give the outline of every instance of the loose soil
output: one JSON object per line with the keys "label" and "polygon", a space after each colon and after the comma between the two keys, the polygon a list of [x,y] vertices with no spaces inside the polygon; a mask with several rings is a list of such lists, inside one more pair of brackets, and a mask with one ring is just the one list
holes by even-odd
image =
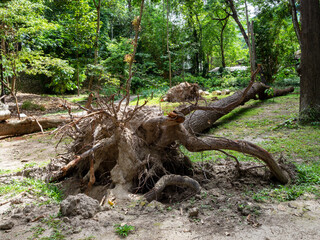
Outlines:
{"label": "loose soil", "polygon": [[[128,235],[127,239],[218,239],[282,239],[320,239],[320,201],[312,196],[304,195],[294,201],[279,203],[256,203],[247,193],[252,191],[256,192],[269,185],[271,180],[268,172],[263,168],[249,170],[241,174],[236,170],[234,162],[229,158],[197,163],[193,177],[200,182],[202,187],[201,193],[195,196],[184,189],[177,188],[167,189],[161,202],[154,201],[150,203],[134,200],[130,203],[122,204],[116,202],[113,206],[106,207],[92,218],[86,219],[79,216],[59,216],[59,204],[45,204],[48,199],[44,196],[38,197],[32,189],[17,196],[0,195],[0,227],[13,223],[14,227],[0,231],[0,239],[121,239],[115,232],[115,224],[126,224],[134,226],[135,230]],[[22,172],[32,172],[31,163],[41,165],[56,157],[64,151],[63,145],[56,150],[55,146],[58,140],[47,134],[38,133],[19,137],[0,139],[0,170],[26,169]],[[78,194],[81,183],[68,179],[63,183],[59,185],[65,192],[65,197],[69,194]],[[14,179],[24,178],[18,174],[0,175],[0,184],[8,184]],[[274,110],[285,111],[286,106],[279,103],[268,105],[267,114],[276,114]],[[100,201],[103,188],[99,187],[94,195]],[[242,168],[249,168],[258,164],[244,162]],[[59,101],[48,98],[41,97],[44,102]],[[219,135],[224,131],[228,134],[228,129],[219,129]],[[255,141],[262,141],[263,136]]]}

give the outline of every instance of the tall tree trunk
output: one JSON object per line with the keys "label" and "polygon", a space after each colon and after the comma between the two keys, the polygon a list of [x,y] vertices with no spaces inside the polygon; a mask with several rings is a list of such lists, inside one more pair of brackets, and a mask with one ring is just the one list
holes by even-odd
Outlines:
{"label": "tall tree trunk", "polygon": [[300,97],[300,119],[305,122],[318,121],[320,120],[320,96],[319,92],[320,88],[320,69],[319,65],[320,61],[320,5],[319,0],[303,0],[301,3],[301,41],[302,45],[301,66]]}
{"label": "tall tree trunk", "polygon": [[[4,80],[3,71],[4,71],[2,62],[3,58],[2,53],[2,49],[0,45],[1,62],[0,64],[1,78],[1,92],[0,97],[4,96],[5,95],[5,91]],[[4,98],[0,100],[4,103],[5,101]]]}
{"label": "tall tree trunk", "polygon": [[[99,49],[99,44],[100,26],[100,18],[101,4],[101,0],[93,0],[95,8],[96,8],[97,12],[97,19],[96,32],[96,36],[94,46],[94,65],[96,66],[98,61]],[[91,76],[90,78],[89,85],[89,90],[91,90],[93,85],[94,77],[95,76]]]}
{"label": "tall tree trunk", "polygon": [[132,72],[132,68],[135,56],[137,50],[138,38],[141,22],[143,12],[144,4],[144,0],[141,0],[140,10],[140,14],[138,18],[137,16],[137,22],[136,20],[134,28],[135,30],[135,37],[133,43],[134,48],[133,52],[130,57],[129,66],[129,75],[126,84],[126,104],[129,105],[130,97],[130,92],[132,77],[133,73]]}
{"label": "tall tree trunk", "polygon": [[[77,70],[76,74],[77,82],[77,93],[79,97],[80,94],[80,86],[79,71],[79,63],[77,63]],[[78,53],[77,54],[78,56]],[[77,58],[78,60],[78,57]]]}
{"label": "tall tree trunk", "polygon": [[227,18],[223,24],[222,29],[220,35],[220,44],[221,56],[222,60],[221,58],[222,67],[225,68],[226,66],[224,52],[224,39],[223,34],[226,27],[227,26],[228,18]]}
{"label": "tall tree trunk", "polygon": [[254,23],[255,22],[251,21],[250,28],[251,41],[251,45],[252,51],[251,50],[252,56],[252,64],[251,66],[253,67],[253,71],[257,70],[256,69],[256,49],[255,44],[254,29],[253,25]]}
{"label": "tall tree trunk", "polygon": [[250,46],[249,39],[249,38],[244,29],[239,19],[238,14],[234,5],[234,1],[232,0],[225,0],[229,5],[232,12],[232,15],[231,16],[233,17],[239,28],[248,47]]}
{"label": "tall tree trunk", "polygon": [[289,0],[289,2],[291,6],[291,10],[292,20],[296,35],[300,46],[301,46],[301,30],[300,25],[298,21],[297,15],[297,11],[295,3],[295,0]]}
{"label": "tall tree trunk", "polygon": [[171,55],[169,47],[169,13],[170,9],[169,8],[169,0],[167,0],[167,23],[166,21],[167,27],[167,34],[166,32],[167,38],[167,49],[169,64],[169,84],[171,89],[172,84],[171,80],[172,76],[171,73],[172,75],[171,68]]}
{"label": "tall tree trunk", "polygon": [[127,0],[128,8],[128,9],[131,14],[132,10],[132,7],[131,0]]}

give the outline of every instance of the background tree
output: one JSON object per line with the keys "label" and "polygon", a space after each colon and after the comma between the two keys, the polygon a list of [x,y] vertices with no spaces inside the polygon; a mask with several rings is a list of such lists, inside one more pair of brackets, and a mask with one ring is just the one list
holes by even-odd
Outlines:
{"label": "background tree", "polygon": [[295,64],[294,59],[294,53],[299,49],[299,45],[297,41],[291,19],[289,9],[287,3],[276,4],[272,6],[263,6],[255,19],[254,29],[257,59],[258,63],[262,64],[265,78],[268,83],[272,83],[275,79],[275,75],[283,71],[288,71],[295,72],[294,68]]}
{"label": "background tree", "polygon": [[300,120],[304,122],[320,121],[320,96],[319,92],[320,86],[320,70],[319,66],[320,58],[320,4],[319,0],[303,0],[301,3],[301,48],[302,52],[301,59],[301,80],[300,85],[301,89],[300,96]]}

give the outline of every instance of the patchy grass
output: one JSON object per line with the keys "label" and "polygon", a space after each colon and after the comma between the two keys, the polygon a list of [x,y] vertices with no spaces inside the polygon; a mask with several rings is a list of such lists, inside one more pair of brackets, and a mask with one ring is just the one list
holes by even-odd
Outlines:
{"label": "patchy grass", "polygon": [[[139,99],[139,103],[137,104],[141,105],[146,101],[147,101],[147,104],[145,105],[154,106],[159,106],[165,114],[166,114],[172,111],[178,106],[182,103],[174,103],[161,101],[164,95],[154,95],[154,96],[151,100],[150,96],[140,96]],[[229,96],[231,95],[220,95],[218,96],[210,94],[205,96],[204,97],[208,103],[212,97],[216,97],[219,99],[221,99]],[[130,102],[131,107],[132,106],[136,105],[138,101],[138,98],[135,98],[134,100]],[[206,101],[201,100],[198,102],[203,105],[207,104],[204,102]]]}
{"label": "patchy grass", "polygon": [[44,111],[46,110],[44,106],[42,105],[37,104],[32,102],[28,100],[26,101],[24,101],[21,107],[21,109],[26,110],[37,110]]}
{"label": "patchy grass", "polygon": [[268,188],[262,190],[257,193],[251,193],[254,200],[259,202],[263,202],[272,200],[285,201],[289,201],[297,199],[299,197],[303,196],[307,193],[315,195],[318,199],[320,196],[320,162],[313,162],[312,164],[308,164],[304,163],[300,164],[296,164],[298,172],[298,175],[295,184],[289,185],[282,185],[274,186],[272,185]]}
{"label": "patchy grass", "polygon": [[62,193],[55,185],[46,183],[42,181],[33,179],[31,178],[23,178],[22,180],[18,180],[14,179],[8,184],[1,184],[0,187],[0,196],[5,196],[10,198],[15,196],[23,192],[28,192],[39,197],[44,196],[46,196],[49,200],[45,203],[56,202],[60,202],[62,199]]}
{"label": "patchy grass", "polygon": [[[298,178],[295,184],[283,186],[281,185],[271,186],[258,193],[250,194],[255,200],[260,201],[274,200],[283,201],[293,200],[308,193],[313,194],[318,197],[320,196],[319,190],[320,168],[320,128],[319,124],[308,125],[308,126],[299,125],[297,121],[299,106],[299,94],[291,94],[286,96],[278,97],[273,100],[259,101],[249,101],[245,106],[241,106],[217,121],[215,125],[209,133],[218,137],[225,137],[236,140],[245,140],[250,141],[264,148],[273,154],[276,158],[282,154],[289,161],[294,163],[297,167],[299,173]],[[182,151],[190,157],[192,161],[197,161],[216,160],[220,158],[227,158],[222,153],[215,151],[210,151],[202,153],[190,153],[182,148]],[[239,161],[252,161],[253,158],[237,152],[231,151],[226,151],[237,157]]]}
{"label": "patchy grass", "polygon": [[88,97],[89,94],[81,94],[78,96],[79,95],[75,95],[59,96],[61,97],[66,100],[66,101],[75,103],[87,101]]}
{"label": "patchy grass", "polygon": [[[49,217],[42,219],[41,218],[41,223],[30,229],[33,233],[33,235],[27,239],[30,240],[36,239],[43,240],[62,240],[66,239],[66,236],[61,231],[66,230],[63,224],[62,220],[59,219],[57,215],[50,215]],[[46,232],[50,232],[50,236],[41,236]]]}

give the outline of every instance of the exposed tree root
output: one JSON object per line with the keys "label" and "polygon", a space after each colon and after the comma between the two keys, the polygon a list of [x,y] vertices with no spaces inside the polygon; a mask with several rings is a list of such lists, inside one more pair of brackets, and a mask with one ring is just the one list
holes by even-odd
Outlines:
{"label": "exposed tree root", "polygon": [[241,140],[232,140],[224,138],[206,137],[199,138],[190,134],[190,133],[183,128],[181,128],[179,140],[189,151],[193,152],[197,152],[211,150],[219,150],[223,149],[232,150],[244,153],[249,154],[260,159],[261,160],[266,163],[266,164],[270,170],[274,175],[281,183],[285,184],[289,182],[290,176],[284,171],[280,167],[274,159],[271,154],[262,148],[250,142]]}
{"label": "exposed tree root", "polygon": [[[254,75],[258,72],[259,68],[254,74],[248,87],[242,91],[236,93],[227,100],[219,100],[217,105],[200,106],[196,104],[189,106],[183,106],[165,116],[160,109],[153,107],[137,106],[133,107],[122,104],[123,98],[117,106],[112,97],[105,99],[98,98],[98,109],[92,108],[87,116],[73,121],[59,129],[62,133],[70,136],[75,140],[70,150],[73,154],[72,160],[64,166],[52,180],[57,180],[67,176],[73,176],[89,184],[87,190],[88,192],[94,183],[105,182],[104,179],[111,180],[114,188],[109,191],[109,195],[116,199],[130,199],[130,193],[143,194],[148,201],[159,199],[162,192],[167,186],[179,186],[191,188],[195,194],[201,190],[198,182],[192,178],[192,162],[179,149],[179,145],[183,145],[188,151],[197,152],[212,150],[222,151],[227,150],[232,150],[251,155],[263,161],[278,181],[284,184],[290,181],[291,175],[284,166],[278,164],[270,153],[255,144],[245,141],[239,141],[222,138],[217,138],[210,136],[198,137],[193,133],[204,129],[198,124],[210,125],[207,116],[218,118],[240,105],[260,94],[264,94],[265,87],[259,83],[254,83]],[[204,112],[204,119],[194,119],[199,112]],[[185,115],[196,109],[202,109],[191,114]],[[240,164],[237,160],[237,168],[240,172]]]}
{"label": "exposed tree root", "polygon": [[195,180],[187,176],[174,175],[172,174],[170,175],[166,175],[160,178],[160,179],[155,185],[153,189],[144,195],[147,201],[151,202],[153,200],[157,200],[159,199],[162,192],[167,186],[178,186],[191,188],[193,190],[195,194],[199,193],[201,188],[199,183]]}

